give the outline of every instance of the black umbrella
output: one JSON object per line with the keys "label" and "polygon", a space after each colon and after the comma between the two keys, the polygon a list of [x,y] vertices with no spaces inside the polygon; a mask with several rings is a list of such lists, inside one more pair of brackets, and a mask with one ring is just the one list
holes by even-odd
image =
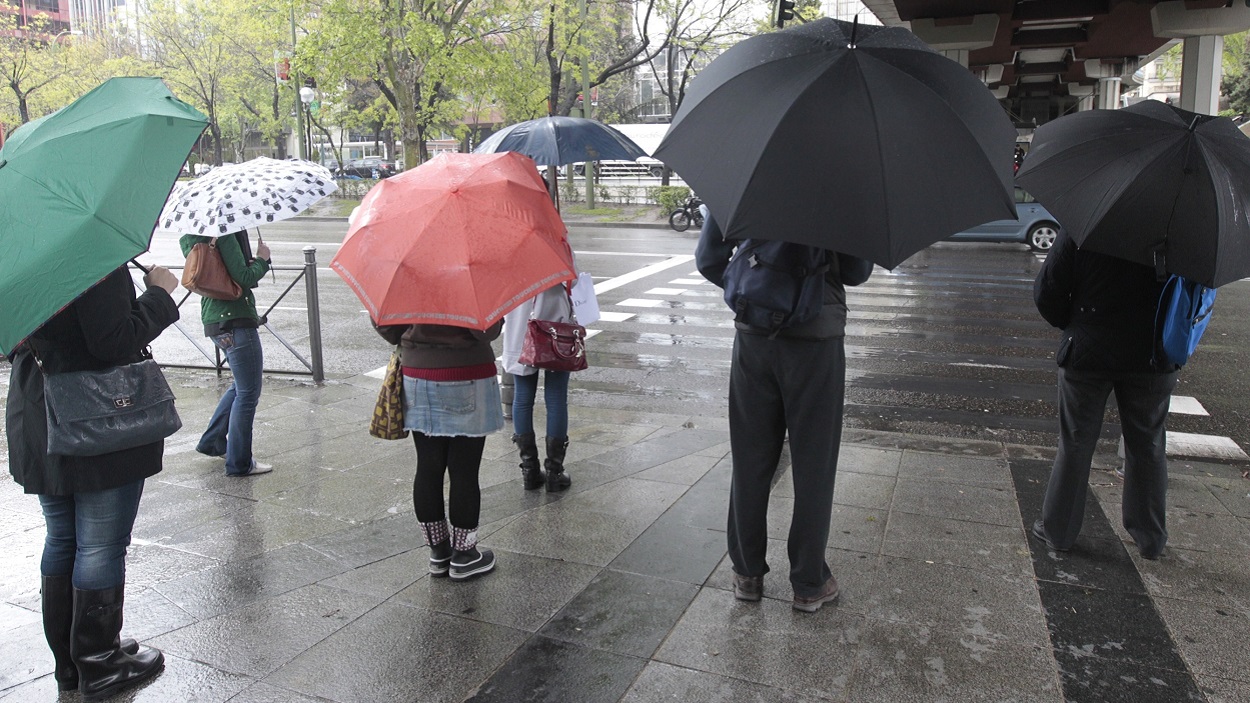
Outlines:
{"label": "black umbrella", "polygon": [[541,166],[608,160],[634,160],[647,155],[645,151],[621,132],[596,120],[563,116],[550,116],[508,126],[493,134],[474,149],[474,153],[491,153],[515,151],[528,156]]}
{"label": "black umbrella", "polygon": [[1015,217],[1012,190],[1014,128],[993,95],[967,69],[932,50],[908,31],[824,19],[744,40],[714,60],[694,81],[655,156],[672,167],[701,195],[730,238],[756,237],[805,243],[857,255],[890,268],[935,241],[987,221]]}
{"label": "black umbrella", "polygon": [[1250,274],[1250,140],[1226,118],[1200,115],[1148,99],[1122,110],[1097,110],[1078,113],[1047,123],[1038,129],[1017,180],[1056,217],[1081,248],[1157,267],[1214,288]]}

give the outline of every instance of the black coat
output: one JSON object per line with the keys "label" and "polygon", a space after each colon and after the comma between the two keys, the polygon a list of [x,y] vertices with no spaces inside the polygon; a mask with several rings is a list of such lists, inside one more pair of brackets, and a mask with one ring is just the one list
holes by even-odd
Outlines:
{"label": "black coat", "polygon": [[47,435],[43,377],[27,345],[33,347],[48,373],[104,369],[141,360],[143,349],[180,316],[176,304],[167,291],[154,285],[138,298],[125,266],[111,273],[34,333],[13,357],[6,418],[10,473],[28,494],[59,495],[115,488],[156,474],[162,469],[163,441],[113,453],[90,457],[51,455],[46,453]]}
{"label": "black coat", "polygon": [[1034,296],[1037,309],[1051,325],[1064,330],[1056,358],[1059,366],[1078,370],[1112,372],[1146,372],[1167,373],[1176,369],[1173,365],[1156,365],[1152,360],[1155,349],[1154,320],[1163,285],[1153,268],[1103,254],[1081,250],[1065,232],[1056,239],[1035,281]]}

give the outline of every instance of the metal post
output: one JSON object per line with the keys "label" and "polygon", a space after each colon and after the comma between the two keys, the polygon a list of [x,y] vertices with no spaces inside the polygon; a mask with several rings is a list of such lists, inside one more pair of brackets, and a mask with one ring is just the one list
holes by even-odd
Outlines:
{"label": "metal post", "polygon": [[[299,89],[302,84],[297,72],[291,71],[291,78],[294,91],[297,123],[296,128],[298,139],[299,155],[300,159],[307,160],[309,156],[304,147],[304,131],[302,105]],[[297,41],[295,11],[294,2],[292,0],[290,16],[291,38],[293,59],[296,49]]]}
{"label": "metal post", "polygon": [[[582,74],[581,78],[582,84],[582,118],[591,118],[591,98],[589,86],[589,57],[588,52],[583,52],[582,63]],[[585,164],[586,188],[586,204],[588,209],[595,209],[594,179],[594,168],[595,162],[588,160]],[[580,19],[582,28],[587,27],[588,0],[580,0]],[[579,42],[585,47],[584,32],[579,32]]]}
{"label": "metal post", "polygon": [[305,276],[309,331],[309,342],[313,381],[318,384],[325,380],[322,347],[322,341],[317,280],[316,247],[306,245],[303,249],[305,265]]}

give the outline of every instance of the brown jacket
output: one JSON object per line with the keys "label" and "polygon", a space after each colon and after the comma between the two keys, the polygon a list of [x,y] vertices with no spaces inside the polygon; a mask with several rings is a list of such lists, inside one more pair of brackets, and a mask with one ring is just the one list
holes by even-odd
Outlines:
{"label": "brown jacket", "polygon": [[499,336],[503,325],[502,319],[484,332],[461,327],[432,324],[375,326],[379,334],[389,342],[401,346],[402,366],[423,369],[448,368],[470,366],[495,362],[495,355],[490,343]]}

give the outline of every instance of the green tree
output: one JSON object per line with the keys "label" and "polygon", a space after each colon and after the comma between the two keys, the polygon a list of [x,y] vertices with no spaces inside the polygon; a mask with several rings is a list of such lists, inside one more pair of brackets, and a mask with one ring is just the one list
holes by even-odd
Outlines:
{"label": "green tree", "polygon": [[299,67],[313,75],[321,86],[339,86],[350,80],[371,80],[393,108],[408,167],[427,160],[426,140],[463,116],[466,108],[458,93],[496,47],[492,40],[510,32],[519,13],[516,3],[500,0],[315,0],[309,31],[299,47]]}
{"label": "green tree", "polygon": [[34,15],[26,26],[18,27],[18,8],[11,3],[0,1],[0,77],[6,85],[8,94],[0,105],[0,122],[22,124],[43,115],[47,110],[36,102],[38,95],[58,78],[57,66],[60,44],[56,42],[48,16],[42,13]]}

